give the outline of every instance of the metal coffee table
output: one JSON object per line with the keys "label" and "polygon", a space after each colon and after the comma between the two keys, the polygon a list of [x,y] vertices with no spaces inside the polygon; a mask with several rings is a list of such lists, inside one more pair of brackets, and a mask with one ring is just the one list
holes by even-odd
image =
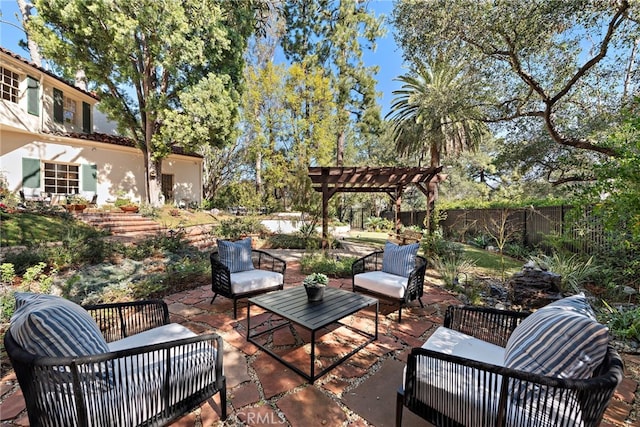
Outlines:
{"label": "metal coffee table", "polygon": [[[377,339],[378,333],[378,317],[379,303],[377,299],[364,295],[329,287],[325,288],[323,301],[313,302],[308,302],[305,289],[302,285],[292,288],[273,292],[248,299],[247,328],[247,340],[255,345],[312,383],[367,345]],[[375,305],[375,333],[371,334],[365,331],[344,325],[353,331],[369,339],[318,373],[315,373],[315,349],[316,333],[323,328],[363,309]],[[291,324],[295,323],[311,332],[311,338],[310,371],[307,373],[285,360],[275,352],[256,341],[255,338]],[[253,304],[288,321],[266,330],[251,334],[251,308]]]}

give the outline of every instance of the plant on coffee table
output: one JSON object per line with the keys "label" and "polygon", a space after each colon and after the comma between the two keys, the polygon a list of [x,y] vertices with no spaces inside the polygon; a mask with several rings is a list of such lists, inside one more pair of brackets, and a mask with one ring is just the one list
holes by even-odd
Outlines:
{"label": "plant on coffee table", "polygon": [[320,273],[314,273],[305,277],[303,284],[307,293],[308,299],[310,301],[318,301],[322,300],[324,293],[324,289],[328,284],[329,281],[327,275]]}

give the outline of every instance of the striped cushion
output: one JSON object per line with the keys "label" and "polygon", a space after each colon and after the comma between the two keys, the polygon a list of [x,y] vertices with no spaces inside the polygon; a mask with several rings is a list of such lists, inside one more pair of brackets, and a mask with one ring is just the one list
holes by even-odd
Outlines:
{"label": "striped cushion", "polygon": [[415,260],[419,247],[418,243],[400,246],[391,242],[386,242],[383,255],[382,271],[387,273],[405,277],[409,276],[411,272],[415,267]]}
{"label": "striped cushion", "polygon": [[62,357],[73,356],[80,356],[104,353],[109,351],[106,343],[96,323],[86,310],[72,302],[58,296],[27,293],[16,293],[16,310],[11,319],[10,327],[12,335],[16,341],[25,351],[40,356]]}
{"label": "striped cushion", "polygon": [[252,258],[251,238],[250,237],[234,242],[223,240],[218,240],[219,259],[221,263],[227,267],[231,273],[246,271],[254,269]]}
{"label": "striped cushion", "polygon": [[596,321],[588,313],[593,311],[584,307],[589,304],[583,296],[577,295],[565,301],[561,300],[540,309],[526,318],[514,331],[508,340],[505,352],[505,366],[511,368],[553,377],[574,379],[591,377],[595,369],[603,362],[607,349],[609,336],[607,328]]}

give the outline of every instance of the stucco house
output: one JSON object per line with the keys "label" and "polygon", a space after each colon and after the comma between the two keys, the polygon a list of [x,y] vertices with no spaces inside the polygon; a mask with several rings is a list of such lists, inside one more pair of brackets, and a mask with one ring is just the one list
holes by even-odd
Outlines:
{"label": "stucco house", "polygon": [[[120,194],[138,202],[146,200],[143,154],[130,139],[117,135],[114,124],[107,121],[95,106],[99,101],[97,96],[59,77],[12,52],[0,47],[0,178],[5,181],[10,191],[17,193],[22,190],[26,197],[39,197],[63,201],[66,194],[81,194],[89,200],[97,196],[97,205],[113,202]],[[166,203],[200,203],[202,199],[203,160],[201,156],[175,150],[162,163],[162,192]]]}

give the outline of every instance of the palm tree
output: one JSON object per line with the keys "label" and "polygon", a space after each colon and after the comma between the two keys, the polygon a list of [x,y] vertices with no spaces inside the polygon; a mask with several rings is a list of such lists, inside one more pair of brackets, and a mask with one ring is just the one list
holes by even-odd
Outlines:
{"label": "palm tree", "polygon": [[395,97],[386,118],[390,118],[393,124],[393,135],[397,151],[402,155],[417,155],[421,162],[428,153],[431,167],[439,166],[444,155],[456,155],[465,150],[475,150],[487,130],[486,125],[477,119],[478,115],[477,109],[466,102],[465,94],[469,93],[461,65],[453,65],[446,61],[433,61],[432,67],[417,60],[414,72],[394,79],[403,83],[402,88],[393,92]]}

